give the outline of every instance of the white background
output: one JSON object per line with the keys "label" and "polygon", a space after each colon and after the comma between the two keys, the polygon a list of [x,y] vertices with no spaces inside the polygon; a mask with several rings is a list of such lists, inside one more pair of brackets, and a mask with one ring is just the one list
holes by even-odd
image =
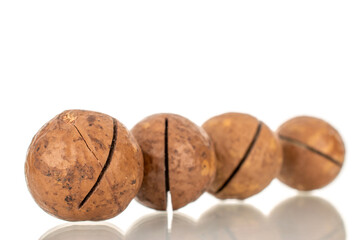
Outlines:
{"label": "white background", "polygon": [[[33,136],[44,123],[65,109],[85,109],[103,112],[117,118],[129,128],[143,118],[153,113],[168,112],[180,114],[200,125],[210,117],[224,112],[235,111],[249,113],[259,118],[275,130],[282,122],[293,116],[306,114],[326,119],[342,133],[347,149],[346,162],[340,175],[330,186],[311,194],[321,197],[332,204],[341,215],[346,227],[347,239],[360,239],[358,220],[360,212],[359,186],[360,182],[359,138],[360,132],[359,96],[360,64],[360,1],[306,0],[299,1],[279,0],[221,1],[205,0],[160,1],[156,0],[136,1],[0,0],[0,145],[1,149],[0,186],[0,239],[37,239],[49,229],[64,222],[45,213],[34,202],[26,187],[23,168],[27,149]],[[297,193],[275,180],[265,191],[245,201],[260,210],[266,215],[279,203]],[[133,201],[123,213],[110,221],[125,232],[143,215],[154,211],[144,207]],[[195,220],[204,212],[219,201],[205,193],[199,200],[180,210]]]}

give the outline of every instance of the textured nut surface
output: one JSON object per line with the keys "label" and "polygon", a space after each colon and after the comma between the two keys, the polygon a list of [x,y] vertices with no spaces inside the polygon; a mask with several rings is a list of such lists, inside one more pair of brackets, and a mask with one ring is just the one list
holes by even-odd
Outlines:
{"label": "textured nut surface", "polygon": [[125,209],[140,187],[143,175],[143,161],[141,151],[136,141],[130,133],[119,121],[107,115],[95,112],[79,110],[68,110],[58,115],[41,128],[34,137],[29,147],[25,167],[26,180],[30,192],[40,207],[50,214],[65,220],[73,221],[82,220],[101,220],[113,217]]}
{"label": "textured nut surface", "polygon": [[137,196],[137,200],[143,204],[149,207],[160,210],[165,210],[167,203],[167,191],[171,193],[173,209],[178,209],[195,200],[207,189],[215,174],[215,155],[213,147],[207,135],[203,130],[187,119],[177,115],[171,114],[158,114],[147,117],[137,124],[132,131],[142,150],[144,158],[144,180],[140,190]]}
{"label": "textured nut surface", "polygon": [[291,119],[280,126],[277,132],[282,144],[283,149],[284,161],[283,166],[279,175],[279,180],[291,187],[301,190],[313,190],[323,187],[331,182],[339,173],[344,161],[345,149],[342,139],[338,132],[328,123],[320,119],[306,116],[302,116]]}
{"label": "textured nut surface", "polygon": [[217,160],[217,171],[215,179],[209,189],[209,192],[219,198],[223,199],[230,198],[245,199],[259,192],[267,186],[277,175],[281,167],[282,159],[281,148],[279,142],[274,134],[266,125],[250,115],[238,113],[226,113],[212,118],[204,123],[203,127],[214,143]]}

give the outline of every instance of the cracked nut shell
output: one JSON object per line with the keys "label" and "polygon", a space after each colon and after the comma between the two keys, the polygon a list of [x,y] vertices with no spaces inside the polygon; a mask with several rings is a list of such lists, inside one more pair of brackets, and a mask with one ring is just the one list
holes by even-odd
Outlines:
{"label": "cracked nut shell", "polygon": [[282,168],[278,177],[280,181],[293,188],[304,191],[317,189],[323,187],[328,184],[337,176],[341,169],[344,161],[345,151],[344,144],[339,133],[328,123],[320,119],[312,117],[300,116],[289,120],[280,126],[277,132],[282,145],[284,160]]}
{"label": "cracked nut shell", "polygon": [[42,127],[34,137],[29,147],[25,167],[26,180],[30,192],[39,206],[48,213],[62,219],[71,221],[88,220],[104,220],[115,216],[124,210],[139,190],[143,176],[143,160],[141,151],[136,141],[127,129],[117,120],[107,115],[95,112],[79,110],[68,110],[58,115]]}
{"label": "cracked nut shell", "polygon": [[195,200],[207,189],[215,174],[215,155],[213,147],[205,131],[187,119],[178,115],[170,114],[156,114],[146,118],[133,127],[132,132],[139,144],[142,150],[144,159],[144,180],[137,196],[137,200],[144,205],[157,210],[165,210],[167,205],[167,193],[170,192],[171,196],[173,209],[178,209]]}
{"label": "cracked nut shell", "polygon": [[238,199],[245,199],[263,190],[277,175],[281,168],[282,158],[281,147],[276,136],[266,125],[250,115],[239,113],[227,113],[213,117],[203,124],[203,127],[214,143],[217,161],[217,171],[215,179],[210,187],[208,191],[218,198],[223,199],[233,198]]}

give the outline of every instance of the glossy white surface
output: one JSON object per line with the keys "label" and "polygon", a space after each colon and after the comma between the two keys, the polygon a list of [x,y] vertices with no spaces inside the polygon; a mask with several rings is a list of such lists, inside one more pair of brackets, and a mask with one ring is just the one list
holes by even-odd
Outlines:
{"label": "glossy white surface", "polygon": [[[63,110],[77,108],[103,112],[117,118],[129,128],[148,115],[161,112],[173,112],[187,117],[199,125],[212,116],[230,111],[250,113],[265,122],[274,130],[284,121],[297,115],[311,115],[325,119],[338,129],[345,141],[347,153],[344,166],[339,176],[331,185],[312,193],[320,201],[288,200],[298,193],[275,180],[265,191],[242,202],[237,201],[220,201],[206,193],[195,202],[178,211],[187,217],[175,217],[171,237],[175,239],[179,233],[185,239],[185,234],[203,234],[208,239],[219,237],[234,239],[256,239],[266,234],[266,239],[327,239],[341,239],[360,240],[359,215],[360,154],[359,150],[360,120],[359,107],[360,99],[358,82],[360,78],[360,2],[356,0],[305,0],[299,1],[279,0],[223,1],[207,0],[155,1],[32,0],[1,0],[0,5],[0,189],[1,239],[38,239],[51,229],[65,223],[43,212],[35,203],[26,188],[24,173],[26,150],[33,136],[44,123]],[[121,215],[108,221],[120,229],[124,236],[140,236],[147,233],[134,225],[140,218],[156,212],[133,201]],[[155,229],[164,229],[161,221],[153,227],[151,217],[144,224]],[[217,213],[217,204],[226,204],[223,208],[231,210]],[[170,235],[159,230],[159,239]],[[241,214],[248,215],[251,221],[245,220]],[[219,215],[219,221],[212,218]]]}
{"label": "glossy white surface", "polygon": [[104,223],[88,225],[80,224],[79,223],[62,225],[45,233],[40,239],[43,240],[87,240],[91,239],[112,240],[118,239],[135,240],[143,239],[154,240],[181,240],[185,239],[224,240],[244,239],[255,240],[269,239],[270,240],[278,240],[282,239],[291,240],[313,239],[320,240],[346,240],[346,231],[342,218],[335,208],[328,202],[322,198],[311,196],[303,196],[299,195],[285,201],[274,208],[268,216],[257,209],[250,205],[241,203],[224,203],[218,204],[203,213],[197,221],[186,215],[178,213],[174,214],[171,225],[171,229],[168,229],[168,217],[166,213],[153,213],[142,217],[133,224],[128,231],[124,234],[114,226],[104,225]]}

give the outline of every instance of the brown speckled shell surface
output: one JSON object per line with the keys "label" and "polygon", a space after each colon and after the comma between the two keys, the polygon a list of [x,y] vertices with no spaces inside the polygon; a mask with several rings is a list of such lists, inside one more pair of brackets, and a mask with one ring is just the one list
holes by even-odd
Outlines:
{"label": "brown speckled shell surface", "polygon": [[148,117],[136,125],[131,131],[142,149],[144,161],[144,180],[136,198],[144,205],[154,209],[161,210],[166,209],[166,200],[165,177],[165,141],[164,137],[165,131],[165,117],[158,116],[160,117]]}
{"label": "brown speckled shell surface", "polygon": [[136,194],[141,184],[143,176],[143,160],[141,151],[136,141],[127,129],[117,120],[107,115],[95,112],[79,110],[68,110],[58,115],[41,128],[34,137],[29,147],[25,167],[26,178],[29,190],[40,207],[50,214],[68,221],[91,220],[104,220],[115,216],[123,211]]}
{"label": "brown speckled shell surface", "polygon": [[289,120],[279,127],[277,131],[283,147],[284,162],[278,179],[289,186],[299,190],[314,190],[325,186],[331,182],[339,173],[344,162],[345,150],[344,144],[338,132],[328,123],[320,119],[312,117],[300,116]]}
{"label": "brown speckled shell surface", "polygon": [[239,113],[226,113],[212,118],[205,122],[203,127],[214,143],[217,160],[217,173],[214,181],[208,191],[212,194],[221,199],[233,198],[240,199],[245,199],[263,190],[277,175],[281,168],[282,158],[281,148],[278,140],[275,135],[266,125],[250,115]]}
{"label": "brown speckled shell surface", "polygon": [[[144,157],[144,179],[143,184],[137,196],[137,200],[143,204],[149,207],[160,210],[165,210],[167,202],[166,196],[168,187],[171,194],[173,209],[178,209],[195,200],[203,193],[210,184],[214,177],[215,173],[215,155],[213,147],[206,133],[199,127],[187,119],[178,115],[170,114],[155,114],[144,119],[135,126],[132,131],[142,150]],[[168,176],[169,186],[167,186],[166,179],[166,159],[168,162]]]}

